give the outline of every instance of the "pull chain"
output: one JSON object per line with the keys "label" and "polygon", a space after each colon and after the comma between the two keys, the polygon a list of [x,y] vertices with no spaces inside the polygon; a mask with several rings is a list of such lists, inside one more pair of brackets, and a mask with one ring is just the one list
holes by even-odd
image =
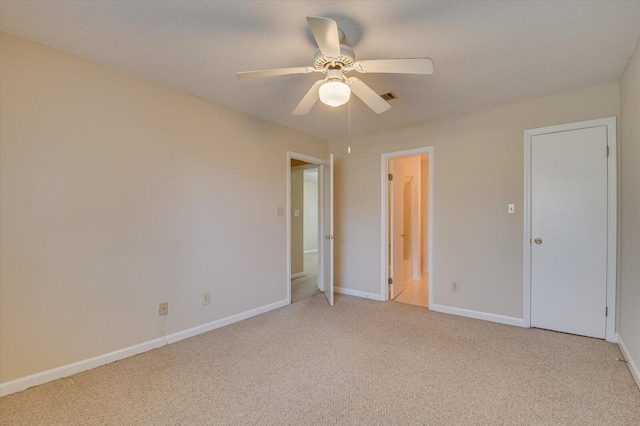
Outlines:
{"label": "pull chain", "polygon": [[[351,101],[351,97],[348,102],[348,137],[349,141],[351,137],[351,107],[350,109]],[[348,154],[352,153],[351,152],[351,147],[349,146],[347,150]]]}
{"label": "pull chain", "polygon": [[351,137],[351,101],[349,98],[348,107],[348,134],[349,140]]}

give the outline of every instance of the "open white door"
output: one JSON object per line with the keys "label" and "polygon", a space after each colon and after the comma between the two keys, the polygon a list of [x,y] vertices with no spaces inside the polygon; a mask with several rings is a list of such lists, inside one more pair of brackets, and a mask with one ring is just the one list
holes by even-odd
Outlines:
{"label": "open white door", "polygon": [[391,194],[390,193],[391,207],[390,217],[391,251],[390,271],[391,285],[391,299],[395,299],[404,289],[404,206],[404,172],[400,163],[390,159],[389,164],[392,178],[390,186]]}
{"label": "open white door", "polygon": [[322,266],[322,288],[330,305],[334,306],[334,242],[337,237],[334,234],[333,212],[334,208],[333,203],[333,154],[330,154],[329,160],[321,166],[321,173],[323,181],[323,193],[322,232],[325,237],[321,240]]}

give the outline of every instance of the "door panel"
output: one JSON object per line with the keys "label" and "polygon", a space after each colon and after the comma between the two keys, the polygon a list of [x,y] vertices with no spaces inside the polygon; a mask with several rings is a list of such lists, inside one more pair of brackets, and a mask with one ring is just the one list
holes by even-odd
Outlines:
{"label": "door panel", "polygon": [[391,260],[390,277],[392,278],[391,293],[391,298],[394,299],[404,290],[404,190],[404,172],[400,163],[396,161],[390,160],[390,168],[392,171],[393,179],[391,183],[391,193],[390,197],[391,203],[391,216],[390,225],[391,231]]}
{"label": "door panel", "polygon": [[322,272],[323,290],[330,305],[334,306],[334,246],[335,240],[333,215],[334,217],[333,192],[333,154],[330,154],[329,160],[321,168],[323,183],[323,210],[322,215],[323,237],[321,241],[322,252]]}
{"label": "door panel", "polygon": [[607,256],[607,126],[595,127],[533,136],[531,144],[531,214],[532,243],[531,252],[531,326],[599,338],[605,338],[605,327]]}

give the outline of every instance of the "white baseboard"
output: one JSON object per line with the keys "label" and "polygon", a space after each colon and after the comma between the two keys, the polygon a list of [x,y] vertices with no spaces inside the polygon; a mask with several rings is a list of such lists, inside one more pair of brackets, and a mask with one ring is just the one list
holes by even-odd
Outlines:
{"label": "white baseboard", "polygon": [[168,342],[172,343],[210,331],[253,317],[270,311],[276,309],[286,306],[290,304],[288,300],[284,299],[267,305],[233,315],[208,323],[185,330],[166,336]]}
{"label": "white baseboard", "polygon": [[[164,338],[157,338],[152,340],[112,352],[41,372],[0,384],[0,397],[21,391],[31,387],[39,385],[120,360],[135,355],[160,347],[165,344]],[[167,343],[172,343],[234,323],[288,305],[287,299],[260,307],[175,333],[166,336]]]}
{"label": "white baseboard", "polygon": [[512,317],[478,311],[470,310],[443,305],[433,304],[430,308],[432,311],[456,315],[471,318],[504,324],[521,327],[528,327],[525,323],[524,319],[520,318]]}
{"label": "white baseboard", "polygon": [[21,391],[31,387],[39,385],[91,369],[151,350],[163,346],[164,342],[163,338],[158,338],[143,343],[80,361],[37,373],[0,384],[0,397]]}
{"label": "white baseboard", "polygon": [[622,337],[617,333],[617,342],[625,359],[627,360],[627,364],[636,383],[640,389],[640,370],[631,355],[624,343]]}
{"label": "white baseboard", "polygon": [[312,249],[310,250],[304,250],[303,253],[306,254],[317,253],[318,251],[318,249]]}
{"label": "white baseboard", "polygon": [[346,288],[340,287],[335,287],[334,290],[337,293],[353,296],[370,299],[380,301],[384,301],[381,295],[378,294],[365,292]]}
{"label": "white baseboard", "polygon": [[305,274],[306,273],[303,272],[299,273],[291,274],[291,279],[293,279],[305,276]]}

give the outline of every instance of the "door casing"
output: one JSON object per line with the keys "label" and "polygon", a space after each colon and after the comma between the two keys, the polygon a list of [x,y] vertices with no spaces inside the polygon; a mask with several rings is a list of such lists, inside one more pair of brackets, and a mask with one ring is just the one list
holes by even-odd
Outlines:
{"label": "door casing", "polygon": [[611,342],[616,342],[617,294],[617,152],[617,140],[616,117],[600,119],[527,130],[524,133],[524,199],[523,278],[523,299],[524,327],[531,327],[531,251],[532,247],[531,220],[531,182],[532,178],[531,159],[531,148],[532,136],[602,126],[607,126],[607,145],[609,149],[607,168],[607,235],[607,273],[606,292],[608,312],[606,319],[605,340]]}
{"label": "door casing", "polygon": [[429,161],[428,192],[428,220],[427,224],[428,234],[428,269],[429,273],[428,286],[428,309],[433,309],[433,284],[435,275],[435,271],[433,261],[433,245],[434,197],[434,160],[433,147],[426,147],[408,150],[385,153],[381,155],[381,235],[381,300],[385,301],[389,300],[388,284],[389,272],[389,212],[388,205],[389,201],[388,178],[389,171],[388,164],[389,160],[405,157],[428,155]]}

